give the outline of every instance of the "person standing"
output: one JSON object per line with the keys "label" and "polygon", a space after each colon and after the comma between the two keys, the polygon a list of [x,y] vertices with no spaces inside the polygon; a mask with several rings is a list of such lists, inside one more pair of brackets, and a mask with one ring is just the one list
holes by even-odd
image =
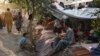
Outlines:
{"label": "person standing", "polygon": [[18,12],[18,16],[17,14],[15,21],[16,28],[19,34],[20,33],[21,33],[22,24],[23,22],[22,13],[20,12]]}
{"label": "person standing", "polygon": [[8,33],[10,33],[12,29],[13,23],[13,18],[12,13],[11,13],[9,8],[7,8],[7,12],[6,10],[4,18],[5,25],[7,28]]}
{"label": "person standing", "polygon": [[3,20],[0,14],[0,29],[3,29]]}

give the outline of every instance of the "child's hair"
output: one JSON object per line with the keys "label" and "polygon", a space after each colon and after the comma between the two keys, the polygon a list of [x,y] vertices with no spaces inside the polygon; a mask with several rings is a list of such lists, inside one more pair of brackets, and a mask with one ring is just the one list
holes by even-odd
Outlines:
{"label": "child's hair", "polygon": [[29,33],[26,32],[22,34],[24,35],[22,36],[27,37],[25,36]]}

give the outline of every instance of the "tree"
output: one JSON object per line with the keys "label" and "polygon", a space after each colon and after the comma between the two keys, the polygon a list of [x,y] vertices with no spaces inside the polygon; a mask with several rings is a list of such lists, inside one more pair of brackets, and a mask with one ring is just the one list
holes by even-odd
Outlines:
{"label": "tree", "polygon": [[93,0],[94,6],[95,6],[100,8],[100,0]]}
{"label": "tree", "polygon": [[10,0],[10,2],[18,4],[22,9],[27,9],[27,10],[29,14],[31,10],[32,13],[34,10],[34,14],[37,19],[39,19],[46,15],[47,14],[49,14],[48,10],[47,10],[49,5],[54,1],[52,0]]}
{"label": "tree", "polygon": [[[48,14],[49,14],[48,9],[49,5],[54,1],[50,0],[10,0],[10,3],[14,3],[18,4],[21,8],[22,9],[27,9],[27,12],[30,13],[28,14],[33,13],[33,18],[39,19],[38,20],[38,21],[43,17]],[[29,29],[31,40],[33,38],[32,33],[33,35],[32,30],[32,20],[30,20],[29,25]],[[33,41],[34,41],[34,40],[33,39]],[[34,43],[33,42],[33,44],[34,44]]]}
{"label": "tree", "polygon": [[[92,23],[93,28],[96,28],[97,29],[99,34],[98,34],[100,38],[100,10],[97,10],[97,12],[93,14],[98,16],[97,19],[93,20]],[[93,2],[96,7],[100,7],[100,0],[94,0]]]}
{"label": "tree", "polygon": [[[91,26],[98,28],[100,28],[99,25],[100,27],[100,17],[99,13],[100,15],[100,10],[97,10],[97,12],[93,14],[98,16],[98,18],[97,19],[93,21],[93,25]],[[99,6],[100,8],[100,1],[98,0],[94,0],[93,3],[97,8]]]}

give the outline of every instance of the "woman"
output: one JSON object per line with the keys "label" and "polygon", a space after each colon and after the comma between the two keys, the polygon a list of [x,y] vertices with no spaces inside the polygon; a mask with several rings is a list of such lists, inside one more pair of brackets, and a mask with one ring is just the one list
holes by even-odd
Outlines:
{"label": "woman", "polygon": [[15,23],[17,31],[19,32],[17,33],[21,33],[22,21],[23,23],[22,13],[20,11],[16,17]]}
{"label": "woman", "polygon": [[43,31],[41,36],[37,43],[37,47],[38,55],[36,56],[45,56],[49,54],[52,49],[51,44],[56,36],[57,35],[53,32],[52,28],[53,30],[53,25],[52,24],[54,23],[49,22],[51,23],[48,23]]}

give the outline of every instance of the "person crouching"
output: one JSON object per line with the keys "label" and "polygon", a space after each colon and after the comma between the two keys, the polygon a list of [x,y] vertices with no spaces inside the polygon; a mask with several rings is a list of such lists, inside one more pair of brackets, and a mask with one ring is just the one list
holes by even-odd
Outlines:
{"label": "person crouching", "polygon": [[30,33],[23,33],[23,36],[19,39],[18,44],[21,49],[27,49],[30,45],[31,47],[31,43],[28,38],[29,34]]}

